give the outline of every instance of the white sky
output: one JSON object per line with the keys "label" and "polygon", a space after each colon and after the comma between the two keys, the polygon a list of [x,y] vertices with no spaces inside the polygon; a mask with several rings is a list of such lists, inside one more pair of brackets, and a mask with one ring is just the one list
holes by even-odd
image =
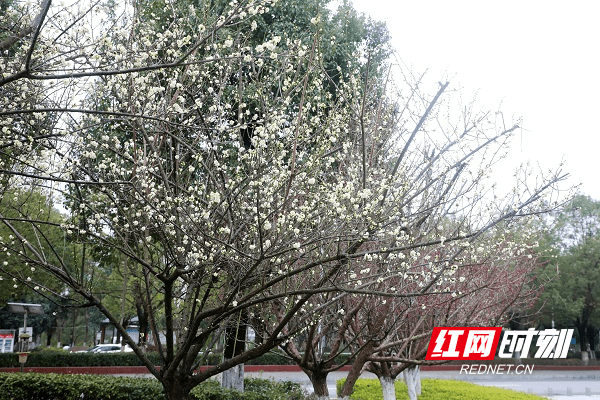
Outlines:
{"label": "white sky", "polygon": [[571,174],[568,185],[582,184],[580,191],[600,201],[600,128],[597,120],[600,115],[600,0],[551,1],[523,0],[482,1],[476,0],[353,0],[356,9],[388,24],[393,43],[403,61],[418,73],[428,69],[429,79],[434,82],[446,76],[472,94],[479,89],[479,104],[495,110],[500,102],[505,116],[523,117],[523,132],[516,137],[511,152],[512,157],[537,164],[546,170],[555,167],[564,159],[565,163],[563,170]]}

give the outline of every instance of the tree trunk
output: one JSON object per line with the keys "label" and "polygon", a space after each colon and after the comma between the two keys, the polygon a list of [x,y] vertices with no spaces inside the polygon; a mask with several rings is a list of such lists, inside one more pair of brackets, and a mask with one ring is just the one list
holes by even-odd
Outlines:
{"label": "tree trunk", "polygon": [[379,379],[382,388],[383,400],[396,400],[395,387],[395,381],[393,378],[386,376],[380,376]]}
{"label": "tree trunk", "polygon": [[582,363],[584,366],[588,366],[589,364],[589,354],[587,350],[582,349],[581,353],[581,357]]}
{"label": "tree trunk", "polygon": [[581,344],[581,356],[583,364],[587,366],[589,362],[589,359],[587,331],[590,318],[596,307],[594,299],[592,293],[592,287],[590,283],[588,283],[586,299],[585,297],[584,306],[581,312],[581,316],[576,318],[576,327],[577,327]]}
{"label": "tree trunk", "polygon": [[595,352],[596,344],[595,338],[596,334],[599,331],[593,326],[588,324],[586,331],[588,342],[588,347],[589,351],[590,359],[595,360],[596,358]]}
{"label": "tree trunk", "polygon": [[[229,359],[241,354],[245,351],[246,334],[247,330],[246,319],[242,314],[235,324],[226,328],[225,333],[225,339],[224,358]],[[239,391],[244,391],[244,368],[242,364],[227,370],[222,373],[222,380],[221,384],[223,388],[235,389]]]}
{"label": "tree trunk", "polygon": [[348,374],[345,382],[339,395],[341,399],[348,398],[352,394],[356,381],[360,376],[363,367],[367,361],[367,359],[373,350],[374,344],[373,342],[368,342],[359,353],[356,358],[352,365],[351,369]]}
{"label": "tree trunk", "polygon": [[316,373],[312,372],[309,377],[313,386],[314,393],[317,400],[329,400],[329,392],[327,384],[327,373]]}
{"label": "tree trunk", "polygon": [[517,365],[522,365],[521,352],[519,351],[515,351],[514,354],[514,364]]}
{"label": "tree trunk", "polygon": [[195,399],[190,393],[191,388],[181,382],[175,378],[169,382],[163,381],[163,386],[165,389],[165,394],[168,400],[193,400]]}
{"label": "tree trunk", "polygon": [[222,373],[221,382],[221,386],[225,388],[239,390],[237,391],[244,392],[244,364],[238,364]]}
{"label": "tree trunk", "polygon": [[577,317],[576,321],[576,325],[580,342],[581,352],[581,356],[582,364],[586,367],[589,363],[589,354],[587,350],[588,346],[586,331],[590,314],[587,307],[584,307],[581,317]]}
{"label": "tree trunk", "polygon": [[417,400],[418,397],[416,389],[416,377],[415,373],[416,369],[416,366],[412,366],[407,368],[403,372],[404,377],[407,387],[407,391],[409,400]]}
{"label": "tree trunk", "polygon": [[145,296],[144,296],[140,282],[137,279],[134,283],[133,288],[135,296],[135,305],[136,311],[138,318],[138,332],[137,344],[144,349],[145,349],[147,339],[149,320],[144,303]]}
{"label": "tree trunk", "polygon": [[420,370],[420,366],[416,366],[415,368],[414,375],[415,386],[415,390],[417,397],[421,395],[421,385]]}
{"label": "tree trunk", "polygon": [[85,334],[83,346],[86,347],[88,347],[89,327],[89,310],[87,307],[85,310]]}
{"label": "tree trunk", "polygon": [[70,344],[71,350],[75,344],[76,339],[75,334],[76,321],[78,317],[79,311],[78,313],[78,309],[77,309],[72,312],[73,317],[73,321],[71,331]]}
{"label": "tree trunk", "polygon": [[62,325],[57,327],[57,348],[60,348],[61,346],[62,327]]}
{"label": "tree trunk", "polygon": [[55,317],[52,322],[51,327],[47,330],[46,334],[47,332],[46,346],[50,346],[51,344],[51,340],[55,332],[56,334],[57,330],[57,322]]}

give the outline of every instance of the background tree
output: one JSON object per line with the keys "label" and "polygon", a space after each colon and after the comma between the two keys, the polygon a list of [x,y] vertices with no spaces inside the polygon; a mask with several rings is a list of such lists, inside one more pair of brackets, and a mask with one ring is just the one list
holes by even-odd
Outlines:
{"label": "background tree", "polygon": [[[2,329],[16,329],[23,326],[23,316],[9,313],[5,308],[7,302],[39,303],[44,306],[45,315],[32,315],[28,320],[28,326],[34,327],[34,334],[37,338],[44,332],[48,333],[47,339],[48,343],[57,325],[58,320],[64,311],[60,308],[66,304],[63,300],[68,297],[67,285],[56,281],[44,271],[38,271],[34,265],[30,265],[15,252],[7,249],[17,243],[12,231],[3,225],[0,229],[0,244],[3,250],[3,257],[0,266],[0,308],[2,308]],[[37,243],[48,259],[56,261],[60,258],[52,252],[59,251],[66,268],[75,270],[75,261],[73,255],[77,247],[65,241],[60,225],[64,220],[46,195],[37,191],[15,190],[5,186],[0,201],[0,214],[21,232],[24,238],[32,243]],[[26,220],[22,219],[23,215],[27,215],[38,223],[47,227],[44,232],[40,232]]]}
{"label": "background tree", "polygon": [[556,223],[554,229],[550,229],[550,242],[556,246],[557,250],[546,269],[546,274],[553,278],[548,284],[542,299],[546,304],[546,316],[543,323],[548,326],[555,322],[559,327],[576,327],[581,348],[582,359],[586,363],[589,357],[589,349],[594,350],[599,323],[598,304],[600,297],[600,287],[598,283],[600,278],[600,203],[587,196],[577,195],[563,212],[557,213],[552,221]]}

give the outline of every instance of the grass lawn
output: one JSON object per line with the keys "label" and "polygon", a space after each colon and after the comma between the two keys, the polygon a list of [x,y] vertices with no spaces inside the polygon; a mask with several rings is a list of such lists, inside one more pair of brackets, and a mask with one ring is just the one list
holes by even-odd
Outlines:
{"label": "grass lawn", "polygon": [[[500,388],[490,387],[486,387],[460,381],[431,379],[422,379],[422,394],[419,396],[419,400],[543,400],[547,398],[529,394]],[[351,399],[356,400],[382,400],[381,386],[377,379],[359,379],[356,384]],[[408,400],[407,389],[403,381],[398,380],[395,382],[396,396],[398,400]],[[337,381],[338,392],[343,384],[344,380]]]}

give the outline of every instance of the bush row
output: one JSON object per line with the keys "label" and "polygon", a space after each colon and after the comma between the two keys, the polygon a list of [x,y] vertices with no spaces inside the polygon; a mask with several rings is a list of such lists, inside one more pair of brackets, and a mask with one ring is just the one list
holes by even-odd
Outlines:
{"label": "bush row", "polygon": [[[33,400],[77,400],[81,399],[90,400],[166,400],[161,384],[156,379],[119,377],[90,375],[44,374],[29,373],[25,374],[16,373],[12,374],[0,373],[0,400],[24,399]],[[216,381],[207,381],[194,388],[191,393],[196,400],[301,400],[306,397],[299,384],[290,382],[275,382],[263,379],[247,378],[245,382],[245,389],[244,393],[233,390],[221,388]]]}
{"label": "bush row", "polygon": [[[62,351],[34,351],[29,354],[26,366],[31,367],[85,367],[108,366],[142,366],[143,364],[134,353],[70,353]],[[294,365],[292,361],[281,354],[275,353],[268,353],[245,363],[248,365]],[[0,367],[19,367],[18,357],[18,353],[0,353]],[[222,359],[222,354],[210,354],[202,365],[217,365]],[[148,353],[147,356],[155,365],[160,365],[160,358],[158,353]],[[349,357],[339,356],[337,362],[341,364],[346,361]]]}
{"label": "bush row", "polygon": [[[143,365],[135,353],[109,353],[105,354],[85,353],[72,353],[48,351],[30,352],[25,366],[32,367],[80,367],[103,366],[139,366]],[[20,366],[18,359],[18,353],[2,353],[0,356],[0,367],[16,367]],[[160,360],[157,353],[148,353],[147,355],[154,364],[159,366]]]}

